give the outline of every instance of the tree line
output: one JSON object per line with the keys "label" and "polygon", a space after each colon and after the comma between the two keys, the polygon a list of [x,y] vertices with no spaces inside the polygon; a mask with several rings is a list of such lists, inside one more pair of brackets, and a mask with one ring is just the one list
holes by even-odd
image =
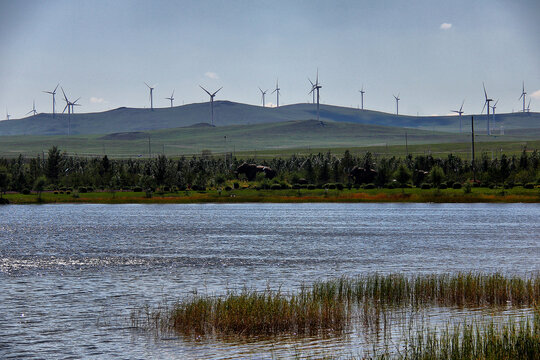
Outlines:
{"label": "tree line", "polygon": [[473,179],[481,186],[506,186],[536,184],[540,181],[540,154],[537,150],[531,151],[524,149],[520,155],[490,157],[485,153],[475,160],[474,167],[471,162],[453,154],[441,158],[430,155],[410,155],[404,158],[392,157],[376,157],[369,152],[359,155],[353,155],[347,150],[342,154],[322,153],[257,161],[252,158],[240,159],[235,157],[207,156],[171,158],[161,155],[151,159],[136,159],[122,160],[110,159],[106,156],[100,158],[70,157],[56,147],[52,147],[45,158],[38,156],[31,158],[20,156],[15,159],[0,158],[0,192],[13,191],[20,192],[31,190],[37,191],[84,187],[106,190],[110,189],[125,190],[137,188],[154,190],[160,188],[200,190],[210,188],[224,188],[246,178],[234,171],[244,162],[267,166],[278,174],[271,180],[265,178],[264,174],[258,174],[253,186],[269,187],[274,184],[279,184],[283,187],[309,184],[315,187],[323,187],[333,184],[359,187],[350,175],[353,168],[370,169],[374,175],[370,184],[373,187],[440,186],[464,183]]}

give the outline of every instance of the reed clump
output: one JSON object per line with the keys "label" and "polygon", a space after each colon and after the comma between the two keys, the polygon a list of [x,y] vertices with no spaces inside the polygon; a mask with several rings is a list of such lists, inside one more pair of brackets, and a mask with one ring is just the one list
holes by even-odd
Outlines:
{"label": "reed clump", "polygon": [[216,333],[221,334],[249,336],[258,335],[273,335],[286,332],[302,335],[313,334],[322,330],[341,331],[348,323],[348,314],[343,302],[338,302],[333,299],[321,299],[314,298],[312,293],[302,290],[296,294],[287,296],[279,291],[266,290],[262,292],[244,290],[240,293],[230,292],[224,297],[197,296],[174,305],[169,315],[169,324],[172,329],[184,334],[203,335]]}
{"label": "reed clump", "polygon": [[246,290],[229,292],[224,296],[195,295],[166,308],[161,308],[154,311],[147,309],[144,322],[153,327],[175,331],[187,335],[208,335],[217,334],[246,336],[273,335],[287,333],[300,335],[315,334],[321,331],[341,331],[350,326],[354,315],[360,316],[355,320],[360,320],[374,329],[387,328],[387,313],[389,309],[428,306],[453,307],[533,307],[540,302],[540,275],[526,277],[506,276],[499,274],[469,273],[435,274],[408,276],[397,274],[382,275],[376,274],[354,277],[341,277],[302,286],[298,291],[286,294],[268,289],[264,291]]}

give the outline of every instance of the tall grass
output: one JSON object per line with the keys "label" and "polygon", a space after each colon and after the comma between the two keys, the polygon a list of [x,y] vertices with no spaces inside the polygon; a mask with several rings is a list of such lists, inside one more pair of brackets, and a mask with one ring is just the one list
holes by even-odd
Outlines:
{"label": "tall grass", "polygon": [[432,360],[447,359],[481,359],[485,360],[516,359],[540,359],[540,312],[537,308],[533,316],[518,320],[511,318],[503,322],[482,322],[466,321],[459,323],[449,323],[441,331],[431,327],[414,330],[404,339],[400,349],[394,353],[385,352],[368,357],[374,359],[404,359]]}
{"label": "tall grass", "polygon": [[[533,306],[540,301],[540,275],[525,277],[507,277],[500,274],[466,273],[407,276],[395,274],[385,275],[376,274],[356,277],[343,277],[301,286],[298,291],[288,294],[267,289],[261,292],[253,290],[232,291],[223,296],[193,296],[178,302],[169,308],[145,309],[143,323],[163,329],[172,330],[186,335],[231,334],[245,336],[270,335],[289,333],[300,335],[315,334],[321,331],[342,331],[350,325],[353,315],[358,315],[360,320],[378,331],[381,327],[381,318],[386,332],[388,308],[433,306],[450,307],[516,307]],[[140,326],[140,316],[132,316],[134,326]]]}

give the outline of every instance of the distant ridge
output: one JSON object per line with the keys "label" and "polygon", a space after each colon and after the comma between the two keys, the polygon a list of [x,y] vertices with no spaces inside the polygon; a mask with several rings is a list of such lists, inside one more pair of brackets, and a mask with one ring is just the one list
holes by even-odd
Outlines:
{"label": "distant ridge", "polygon": [[[196,127],[210,126],[210,104],[206,102],[172,107],[150,109],[130,108],[122,107],[104,112],[75,114],[71,115],[71,134],[105,134],[138,132],[191,126]],[[320,121],[348,122],[352,123],[414,128],[436,131],[446,131],[457,132],[459,128],[459,120],[457,116],[411,116],[390,114],[382,112],[329,105],[320,105]],[[225,101],[214,101],[215,126],[241,125],[269,123],[298,120],[316,120],[316,106],[312,104],[295,104],[272,108]],[[51,114],[40,114],[16,120],[0,121],[0,136],[11,135],[67,135],[68,114],[57,114],[54,119]],[[540,128],[540,113],[513,113],[509,114],[496,114],[494,129],[498,130],[501,125],[506,129]],[[475,115],[477,132],[485,131],[486,115]],[[463,115],[464,129],[468,132],[470,125],[470,115]]]}

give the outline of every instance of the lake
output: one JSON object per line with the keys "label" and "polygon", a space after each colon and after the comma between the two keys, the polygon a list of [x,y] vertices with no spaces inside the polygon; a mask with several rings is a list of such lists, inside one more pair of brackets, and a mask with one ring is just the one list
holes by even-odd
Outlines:
{"label": "lake", "polygon": [[340,351],[353,356],[363,341],[350,333],[346,338],[261,339],[248,341],[205,339],[194,341],[174,337],[164,337],[131,328],[129,318],[131,310],[149,304],[169,303],[192,293],[222,295],[229,289],[260,289],[281,287],[284,291],[321,279],[378,272],[411,274],[468,271],[525,275],[540,271],[540,206],[536,204],[317,204],[97,205],[0,206],[0,358],[268,358],[326,351],[334,355]]}

